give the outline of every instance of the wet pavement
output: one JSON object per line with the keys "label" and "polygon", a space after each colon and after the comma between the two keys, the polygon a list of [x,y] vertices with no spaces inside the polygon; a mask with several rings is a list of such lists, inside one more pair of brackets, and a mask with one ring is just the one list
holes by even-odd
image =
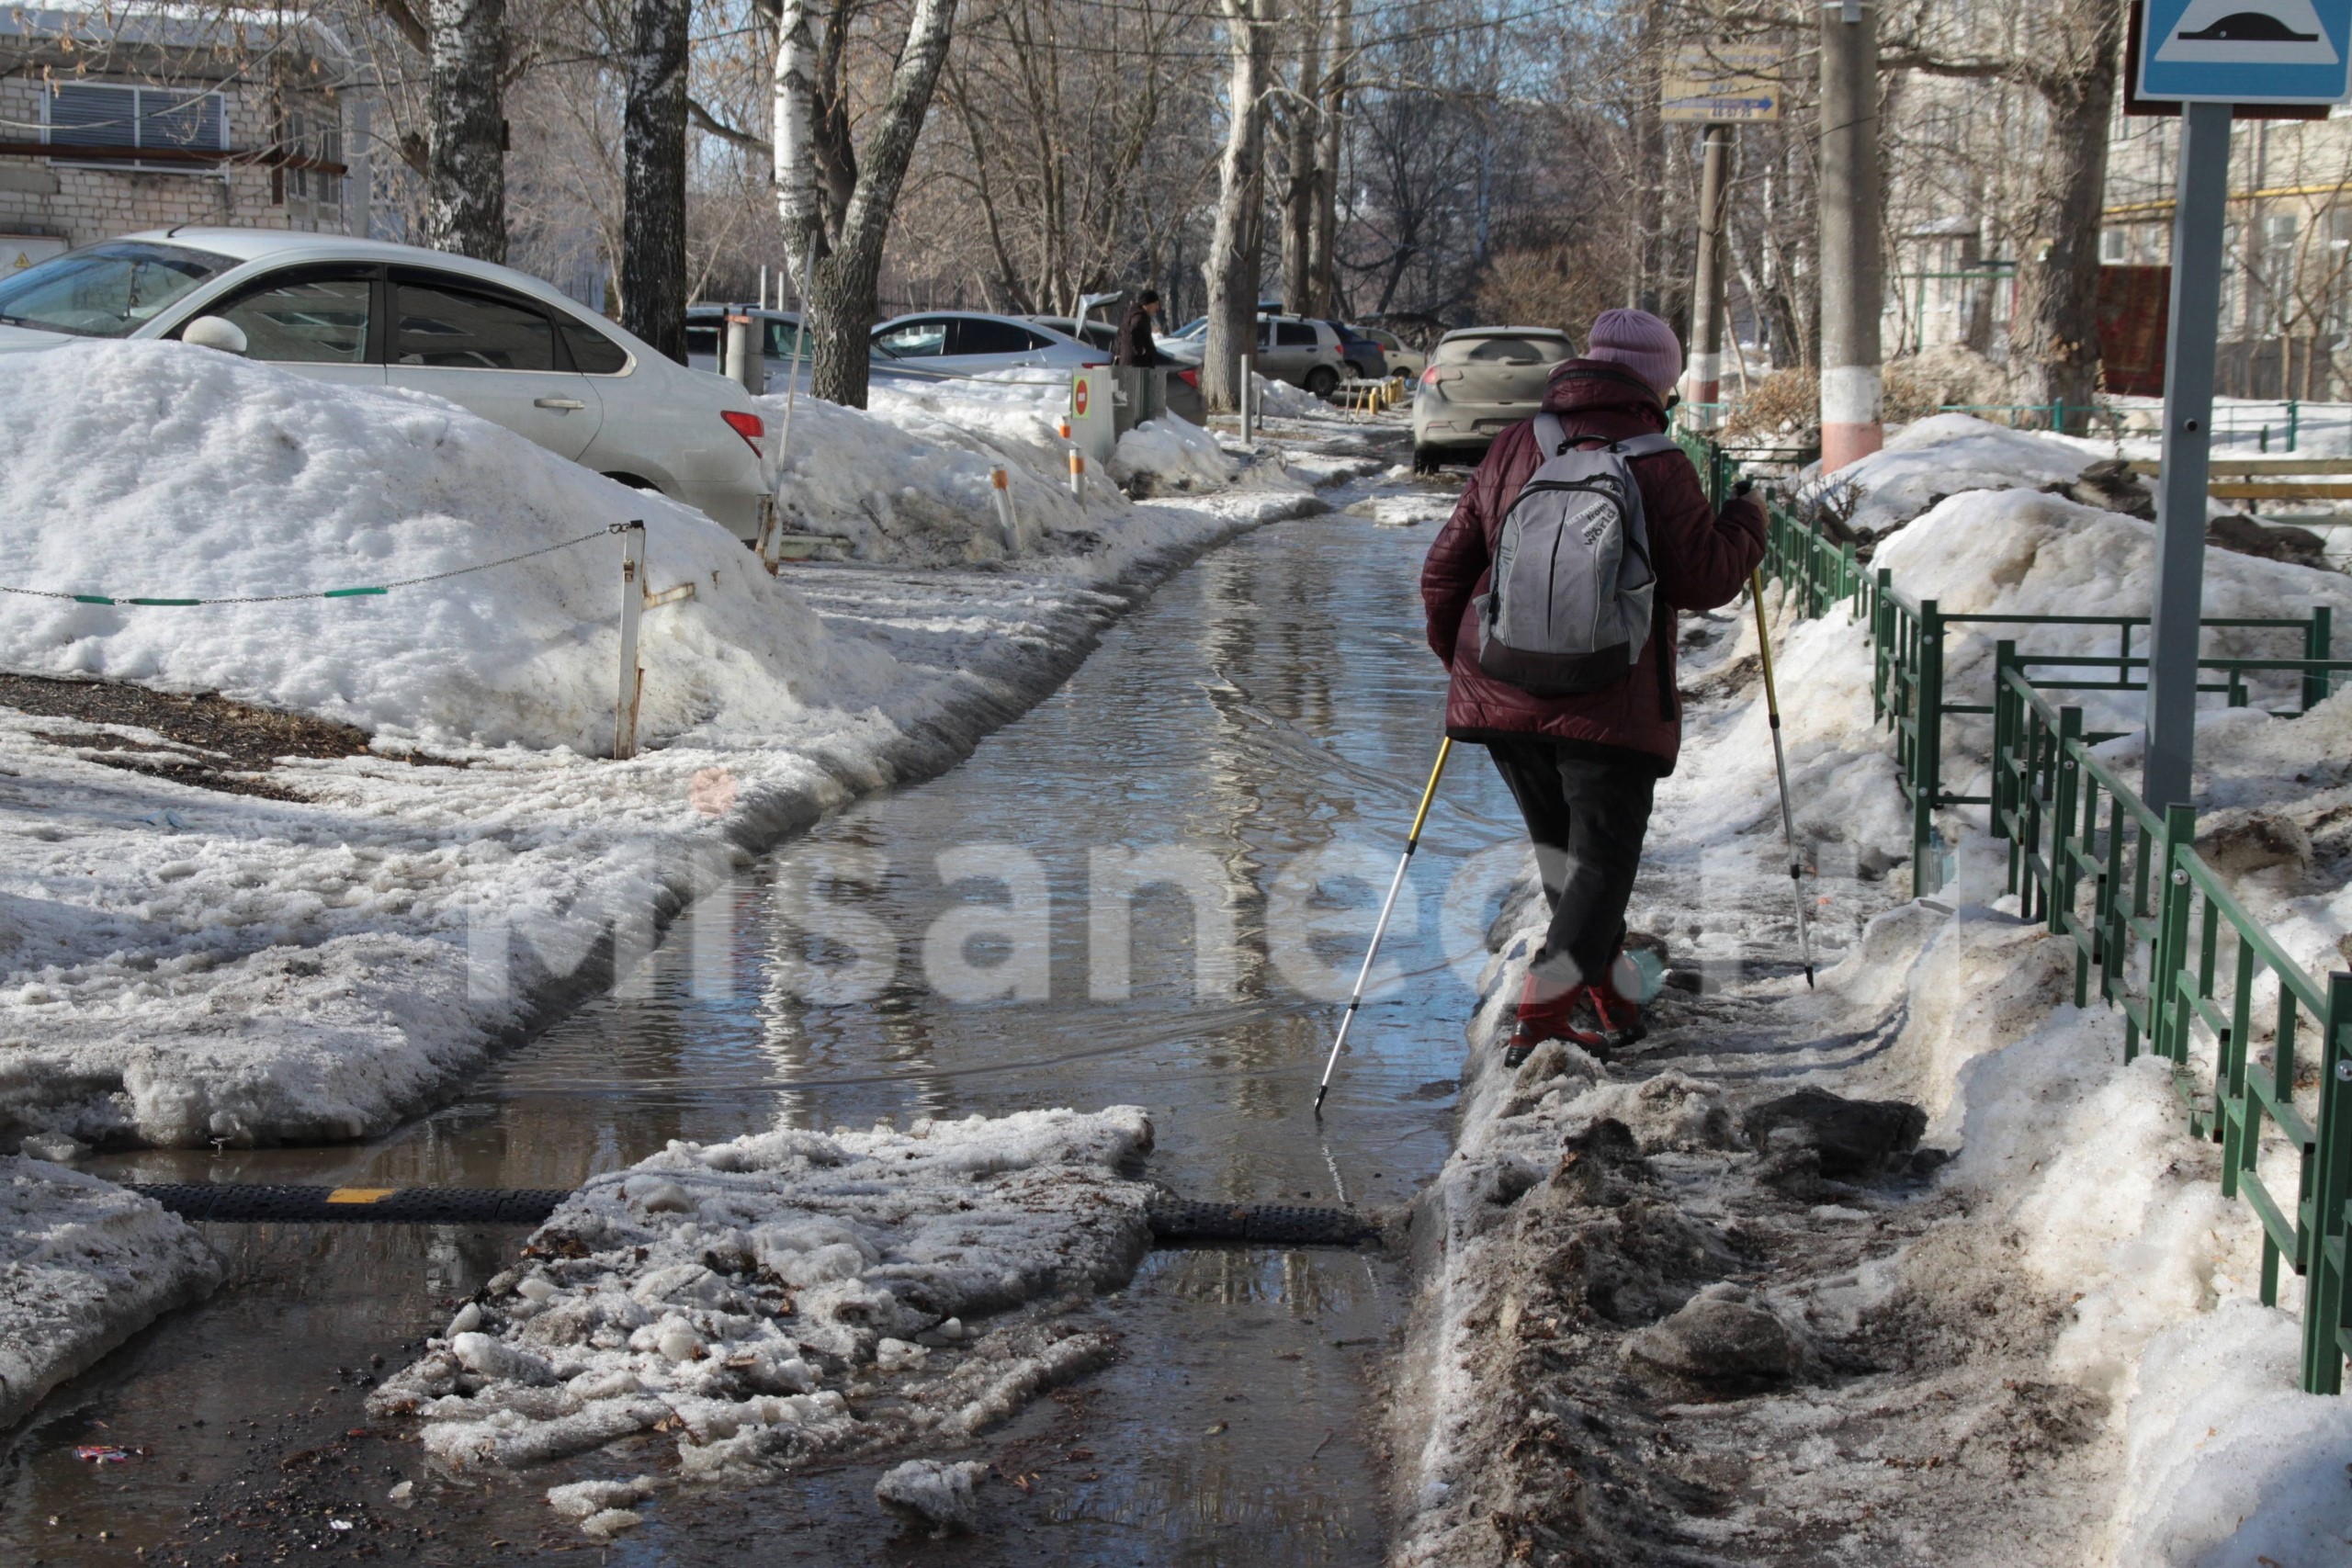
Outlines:
{"label": "wet pavement", "polygon": [[[1471,854],[1510,839],[1510,803],[1475,751],[1456,765],[1416,863],[1417,917],[1399,920],[1387,952],[1405,976],[1368,1005],[1320,1127],[1308,1112],[1338,1008],[1437,742],[1442,674],[1421,645],[1414,584],[1430,532],[1336,514],[1278,524],[1204,557],[1114,631],[1069,684],[939,780],[863,802],[763,857],[679,920],[642,969],[503,1060],[451,1105],[375,1144],[322,1149],[137,1154],[93,1165],[126,1179],[562,1188],[657,1152],[669,1138],[712,1141],[782,1122],[819,1127],[1053,1106],[1146,1105],[1159,1128],[1148,1173],[1187,1197],[1389,1206],[1409,1196],[1444,1157],[1468,987],[1446,962],[1438,897]],[[489,1483],[429,1474],[414,1446],[364,1416],[365,1389],[515,1254],[519,1228],[210,1226],[230,1277],[210,1303],[167,1319],[48,1401],[0,1468],[0,1562],[78,1563],[353,1555],[451,1563],[582,1550],[611,1562],[1369,1563],[1382,1555],[1383,1371],[1406,1305],[1400,1264],[1381,1253],[1237,1247],[1154,1252],[1127,1289],[1087,1309],[1123,1337],[1113,1367],[1036,1404],[969,1450],[993,1463],[978,1536],[945,1543],[901,1539],[871,1498],[880,1462],[824,1465],[746,1490],[681,1490],[647,1507],[645,1527],[605,1548],[561,1526],[541,1499],[547,1484],[650,1462],[627,1454]],[[1453,926],[1457,950],[1484,937],[1485,908],[1465,897]],[[143,1450],[118,1465],[75,1460],[84,1443]],[[1331,497],[1340,505],[1407,489],[1367,480]],[[955,1000],[1011,977],[1024,996]],[[1301,882],[1304,865],[1353,881]]]}

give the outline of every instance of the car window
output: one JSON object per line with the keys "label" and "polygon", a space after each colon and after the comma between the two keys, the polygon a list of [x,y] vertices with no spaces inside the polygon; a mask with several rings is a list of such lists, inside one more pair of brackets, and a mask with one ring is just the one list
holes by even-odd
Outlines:
{"label": "car window", "polygon": [[628,368],[629,358],[628,352],[603,333],[587,324],[560,318],[560,330],[574,369],[584,374],[598,375],[619,374]]}
{"label": "car window", "polygon": [[878,335],[876,341],[888,353],[899,357],[936,356],[946,353],[948,322],[943,319],[925,319],[900,324]]}
{"label": "car window", "polygon": [[1374,330],[1365,334],[1370,340],[1388,352],[1401,352],[1404,346],[1401,341],[1394,334],[1384,330]]}
{"label": "car window", "polygon": [[1012,322],[984,319],[958,319],[953,323],[954,347],[951,352],[959,355],[1025,354],[1046,345],[1048,340]]}
{"label": "car window", "polygon": [[764,354],[770,357],[791,358],[800,352],[797,326],[793,322],[763,318],[765,339]]}
{"label": "car window", "polygon": [[70,252],[0,281],[0,322],[74,334],[107,338],[126,337],[142,326],[163,308],[203,282],[240,264],[235,259],[180,246],[141,243],[117,243]]}
{"label": "car window", "polygon": [[234,322],[245,334],[249,357],[276,363],[366,363],[373,290],[372,269],[355,265],[327,269],[309,268],[281,274],[243,292],[229,304],[206,311]]}
{"label": "car window", "polygon": [[1440,344],[1435,355],[1439,362],[1451,365],[1473,363],[1535,365],[1572,357],[1571,346],[1565,338],[1550,335],[1529,334],[1508,336],[1488,336],[1449,340]]}
{"label": "car window", "polygon": [[1318,340],[1315,327],[1311,323],[1295,322],[1277,322],[1277,345],[1283,347],[1303,347],[1311,348],[1317,345]]}
{"label": "car window", "polygon": [[707,355],[716,357],[720,352],[720,326],[715,320],[689,320],[685,330],[687,352],[691,355]]}
{"label": "car window", "polygon": [[451,283],[395,279],[395,335],[390,360],[394,366],[534,371],[549,371],[556,368],[552,325],[545,313],[516,299]]}

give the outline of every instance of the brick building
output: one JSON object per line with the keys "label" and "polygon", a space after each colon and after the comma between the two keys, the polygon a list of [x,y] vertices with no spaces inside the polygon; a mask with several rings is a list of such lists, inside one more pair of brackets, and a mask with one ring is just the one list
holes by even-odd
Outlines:
{"label": "brick building", "polygon": [[0,9],[0,272],[126,231],[186,222],[364,232],[366,174],[346,164],[345,147],[365,144],[364,106],[337,86],[351,75],[332,35],[309,21],[278,21],[260,12],[131,8],[117,12]]}

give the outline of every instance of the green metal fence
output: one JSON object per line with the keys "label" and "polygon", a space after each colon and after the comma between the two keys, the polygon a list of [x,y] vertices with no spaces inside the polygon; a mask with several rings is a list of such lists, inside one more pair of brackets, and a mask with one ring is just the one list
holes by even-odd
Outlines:
{"label": "green metal fence", "polygon": [[[2098,750],[2119,734],[2094,730],[2067,694],[2145,692],[2149,661],[2138,638],[2147,616],[1961,615],[1903,592],[1887,569],[1866,569],[1855,550],[1770,505],[1766,574],[1810,617],[1842,603],[1867,629],[1873,652],[1873,716],[1893,732],[1899,781],[1910,808],[1915,894],[1934,893],[1949,874],[1934,818],[1942,807],[1984,805],[1994,836],[2008,843],[2008,884],[2023,916],[2072,943],[2075,1005],[2096,995],[2125,1015],[2127,1062],[2145,1051],[2167,1062],[2193,1135],[2221,1144],[2223,1195],[2244,1200],[2263,1226],[2260,1299],[2276,1305],[2282,1262],[2305,1280],[2301,1385],[2309,1393],[2340,1393],[2352,1333],[2346,1249],[2352,1212],[2352,974],[2314,980],[2245,908],[2195,848],[2198,823],[2190,807],[2153,810]],[[2262,683],[2292,691],[2290,718],[2325,700],[2352,661],[2332,656],[2332,615],[2324,605],[2301,617],[2206,617],[2203,626],[2273,632],[2296,651],[2271,657],[2202,657],[2199,690],[2243,707]],[[1944,659],[1955,626],[1996,627],[2025,637],[2050,626],[2112,628],[2113,654],[2035,653],[2011,637],[1996,640],[1987,702],[1949,691]],[[1947,780],[1946,724],[1966,716],[1991,719],[1991,774],[1977,793]],[[1718,500],[1730,480],[1720,452],[1690,442]]]}

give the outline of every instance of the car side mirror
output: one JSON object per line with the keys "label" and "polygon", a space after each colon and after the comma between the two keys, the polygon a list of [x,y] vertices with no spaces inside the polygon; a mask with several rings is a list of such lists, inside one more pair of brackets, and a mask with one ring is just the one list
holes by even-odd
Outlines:
{"label": "car side mirror", "polygon": [[185,343],[243,356],[248,352],[249,340],[243,330],[232,321],[217,316],[201,316],[189,322],[181,332],[181,340]]}

